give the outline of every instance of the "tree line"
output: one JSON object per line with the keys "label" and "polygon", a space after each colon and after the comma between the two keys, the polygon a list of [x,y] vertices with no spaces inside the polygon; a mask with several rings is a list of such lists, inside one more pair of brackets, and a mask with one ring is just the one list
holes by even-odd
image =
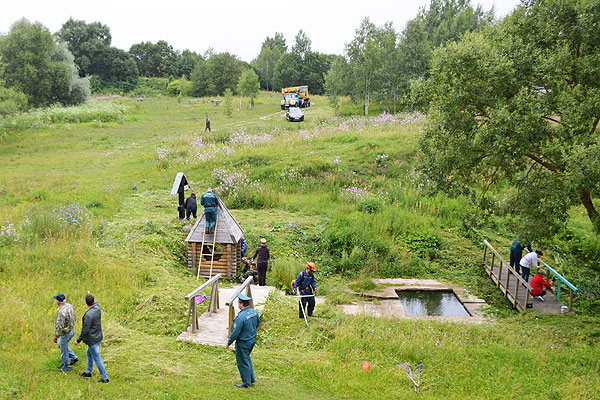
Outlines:
{"label": "tree line", "polygon": [[[349,95],[368,113],[369,104],[374,101],[385,104],[390,110],[409,105],[407,90],[412,80],[426,76],[432,51],[436,47],[449,41],[459,39],[464,32],[479,29],[492,20],[492,13],[471,8],[469,0],[431,0],[429,7],[422,9],[417,17],[409,22],[405,30],[398,35],[389,23],[379,29],[366,19],[357,30],[356,37],[347,45],[344,56],[312,52],[310,37],[300,29],[289,49],[283,34],[277,32],[264,40],[256,58],[248,64],[229,52],[217,53],[209,48],[203,55],[187,49],[178,51],[165,41],[135,43],[126,51],[112,46],[110,28],[102,23],[70,19],[54,35],[39,22],[32,23],[24,19],[16,22],[7,34],[0,37],[0,115],[35,107],[58,103],[66,105],[81,103],[92,92],[112,91],[130,92],[136,88],[140,77],[165,78],[190,83],[174,85],[179,91],[192,96],[210,96],[223,95],[228,88],[236,94],[243,71],[252,70],[258,79],[260,89],[275,91],[287,86],[308,85],[313,94],[328,94],[336,106],[340,96]],[[242,86],[255,87],[254,82]],[[245,79],[255,78],[247,75]]]}

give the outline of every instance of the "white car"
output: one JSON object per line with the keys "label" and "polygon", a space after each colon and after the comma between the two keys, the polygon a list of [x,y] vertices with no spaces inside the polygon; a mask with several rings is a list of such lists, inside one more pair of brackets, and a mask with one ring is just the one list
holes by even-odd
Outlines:
{"label": "white car", "polygon": [[302,111],[301,111],[299,107],[290,107],[286,114],[286,119],[291,122],[303,122],[304,120],[304,115]]}

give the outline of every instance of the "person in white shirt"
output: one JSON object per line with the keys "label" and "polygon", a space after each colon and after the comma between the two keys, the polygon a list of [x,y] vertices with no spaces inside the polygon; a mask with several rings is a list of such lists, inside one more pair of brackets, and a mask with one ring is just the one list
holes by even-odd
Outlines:
{"label": "person in white shirt", "polygon": [[521,275],[524,280],[528,281],[530,273],[531,266],[538,268],[538,257],[541,257],[544,253],[540,250],[536,250],[535,252],[531,252],[526,255],[522,257],[519,263],[521,270]]}

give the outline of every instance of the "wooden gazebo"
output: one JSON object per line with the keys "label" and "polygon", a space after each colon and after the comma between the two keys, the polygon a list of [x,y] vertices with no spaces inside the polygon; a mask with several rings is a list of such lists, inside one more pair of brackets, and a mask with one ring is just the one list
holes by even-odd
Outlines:
{"label": "wooden gazebo", "polygon": [[[219,200],[219,214],[215,234],[204,234],[205,228],[205,216],[204,211],[193,227],[186,239],[188,250],[188,267],[196,274],[198,274],[198,267],[200,264],[200,271],[199,275],[207,277],[220,273],[228,278],[234,277],[241,264],[241,248],[240,241],[243,236],[243,231],[220,199]],[[213,249],[213,243],[216,244]],[[202,263],[200,259],[202,255]]]}

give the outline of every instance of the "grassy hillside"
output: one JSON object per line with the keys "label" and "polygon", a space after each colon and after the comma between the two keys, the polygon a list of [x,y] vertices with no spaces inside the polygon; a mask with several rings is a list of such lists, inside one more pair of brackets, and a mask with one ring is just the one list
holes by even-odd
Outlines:
{"label": "grassy hillside", "polygon": [[[225,116],[223,106],[161,98],[143,100],[114,100],[127,108],[124,120],[50,123],[5,135],[0,144],[0,214],[5,233],[0,239],[0,398],[31,399],[93,399],[282,398],[308,395],[316,399],[459,398],[597,398],[600,385],[600,319],[586,315],[540,316],[514,313],[480,268],[481,238],[486,238],[506,254],[513,237],[497,216],[484,223],[465,200],[425,195],[426,183],[415,170],[415,142],[427,119],[419,114],[335,119],[324,98],[316,97],[303,125],[287,123],[278,105],[278,95],[263,93],[252,110],[237,105],[232,117]],[[253,358],[258,380],[255,387],[240,394],[234,354],[223,349],[174,342],[185,322],[187,305],[183,297],[199,284],[185,267],[184,223],[177,219],[176,197],[169,194],[176,172],[184,171],[195,193],[201,193],[212,183],[245,231],[250,252],[262,237],[267,238],[274,260],[266,283],[281,286],[299,271],[307,258],[317,262],[319,283],[330,302],[318,308],[308,330],[298,318],[295,301],[274,295],[266,306]],[[463,285],[487,300],[497,323],[477,326],[423,321],[404,321],[345,316],[336,311],[335,304],[349,300],[343,290],[350,280],[373,276],[394,277],[430,277]],[[64,293],[76,309],[79,333],[84,293],[92,291],[102,306],[105,338],[100,349],[112,383],[105,385],[78,376],[84,370],[85,346],[74,348],[82,360],[69,375],[58,374],[59,352],[52,342],[55,313],[54,294]],[[579,210],[573,210],[570,241],[581,245],[581,254],[593,254],[597,240]],[[422,394],[416,396],[408,379],[394,367],[401,362],[424,363]],[[569,241],[558,242],[557,265],[569,273]],[[205,114],[211,117],[213,133],[203,133]],[[360,369],[363,360],[372,361],[369,373]],[[590,285],[587,304],[593,306],[594,287]]]}

